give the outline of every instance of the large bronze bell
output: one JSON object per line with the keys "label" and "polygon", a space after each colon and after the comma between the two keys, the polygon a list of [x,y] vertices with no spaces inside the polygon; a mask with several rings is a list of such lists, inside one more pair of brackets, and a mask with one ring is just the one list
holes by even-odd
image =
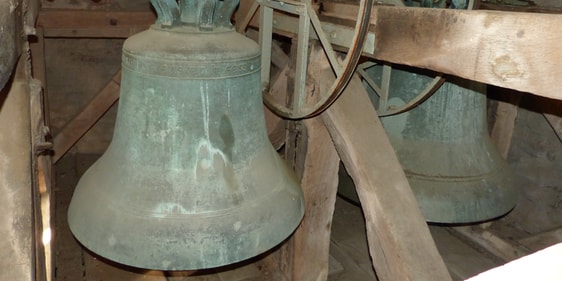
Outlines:
{"label": "large bronze bell", "polygon": [[111,260],[134,267],[163,270],[188,270],[216,267],[237,262],[260,254],[280,243],[292,233],[302,218],[304,209],[302,192],[295,177],[270,144],[266,133],[261,96],[259,48],[256,43],[233,31],[230,20],[237,1],[182,1],[180,6],[171,1],[152,1],[158,13],[158,22],[148,30],[128,38],[123,46],[121,95],[113,139],[108,149],[82,177],[74,193],[68,212],[68,222],[75,237],[88,249]]}
{"label": "large bronze bell", "polygon": [[[498,217],[506,213],[513,208],[518,197],[518,190],[514,184],[511,170],[492,144],[489,136],[486,115],[486,87],[482,84],[457,78],[450,77],[431,97],[413,109],[397,115],[384,117],[381,119],[423,213],[427,221],[445,223],[462,223],[482,221]],[[393,69],[390,80],[390,98],[387,106],[400,107],[416,96],[433,79],[422,72],[411,69]],[[381,65],[366,70],[372,78],[380,81],[382,73]]]}

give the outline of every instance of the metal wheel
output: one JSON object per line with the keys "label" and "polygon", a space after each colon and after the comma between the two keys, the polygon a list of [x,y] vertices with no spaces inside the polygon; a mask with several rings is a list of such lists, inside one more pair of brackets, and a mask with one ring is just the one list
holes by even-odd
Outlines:
{"label": "metal wheel", "polygon": [[[260,43],[262,50],[262,85],[264,102],[272,111],[281,116],[290,119],[299,119],[311,117],[320,113],[330,106],[339,96],[355,72],[358,61],[361,55],[369,25],[370,12],[372,7],[372,0],[360,0],[356,24],[352,41],[344,60],[340,61],[330,42],[329,37],[324,30],[311,0],[296,1],[256,0],[261,7],[260,18]],[[270,68],[273,25],[273,13],[275,9],[290,14],[298,16],[299,20],[298,37],[298,47],[296,63],[294,92],[289,105],[278,102],[270,92]],[[317,101],[312,104],[306,104],[306,80],[308,61],[309,38],[311,34],[311,27],[313,28],[320,43],[336,76],[335,80],[326,92],[320,93]],[[259,6],[255,3],[242,23],[243,29],[249,22]]]}
{"label": "metal wheel", "polygon": [[[419,94],[410,100],[400,105],[389,104],[390,86],[392,71],[392,66],[387,64],[381,64],[382,68],[380,83],[377,83],[368,75],[366,70],[379,64],[379,63],[368,61],[358,66],[357,71],[364,81],[376,94],[379,98],[377,112],[380,117],[398,114],[410,110],[431,96],[445,81],[441,73],[436,73],[434,78],[419,92]],[[413,6],[431,8],[431,7],[440,8],[446,8],[446,0],[385,0],[383,4],[398,6]],[[465,9],[473,9],[477,7],[479,0],[452,0],[449,4],[448,8]]]}

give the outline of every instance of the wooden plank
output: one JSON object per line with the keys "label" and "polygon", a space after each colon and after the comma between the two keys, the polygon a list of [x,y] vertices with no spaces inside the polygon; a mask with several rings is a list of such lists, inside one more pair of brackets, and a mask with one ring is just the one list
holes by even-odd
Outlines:
{"label": "wooden plank", "polygon": [[437,247],[443,258],[454,280],[463,280],[500,265],[504,263],[492,259],[487,255],[466,243],[462,240],[454,236],[443,226],[430,226],[430,230],[436,242]]}
{"label": "wooden plank", "polygon": [[286,132],[286,121],[275,114],[266,107],[264,105],[264,113],[265,117],[268,136],[271,143],[274,149],[278,150],[282,147],[285,142]]}
{"label": "wooden plank", "polygon": [[42,27],[36,27],[36,32],[35,37],[30,39],[30,46],[32,69],[32,77],[40,81],[42,89],[42,100],[44,112],[43,112],[45,119],[45,125],[50,127],[50,112],[49,107],[47,85],[45,57],[45,51],[44,32]]}
{"label": "wooden plank", "polygon": [[552,245],[559,244],[557,243],[562,243],[562,228],[558,228],[553,230],[541,233],[528,237],[519,240],[519,243],[532,251],[540,250]]}
{"label": "wooden plank", "polygon": [[376,15],[375,29],[376,41],[375,58],[394,63],[426,68],[485,83],[513,89],[555,99],[562,99],[559,80],[562,75],[562,54],[559,50],[562,36],[558,29],[544,27],[562,26],[562,15],[522,13],[491,11],[472,11],[383,7],[378,7],[373,11]]}
{"label": "wooden plank", "polygon": [[[518,112],[519,103],[522,95],[520,92],[507,91],[503,88],[494,88],[501,96],[502,100],[498,100],[497,109],[496,107],[494,122],[491,132],[491,141],[495,144],[498,151],[503,158],[506,159],[511,145],[511,141],[513,133],[515,127],[515,123]],[[493,93],[489,93],[489,95]]]}
{"label": "wooden plank", "polygon": [[63,158],[57,164],[55,171],[56,182],[55,195],[55,213],[54,232],[56,237],[55,252],[56,280],[72,280],[85,281],[84,257],[81,246],[74,237],[68,225],[67,219],[68,207],[70,203],[74,189],[80,176],[76,171],[78,161],[77,161],[75,154],[71,154],[67,157]]}
{"label": "wooden plank", "polygon": [[[439,254],[404,173],[366,92],[359,78],[354,77],[343,94],[322,116],[340,156],[357,187],[357,192],[361,201],[366,220],[369,249],[377,275],[380,280],[451,280],[444,263]],[[325,87],[325,81],[333,81],[333,73],[325,61],[313,65],[324,70],[322,75],[316,75],[320,88]],[[322,52],[322,50],[315,50],[312,52]]]}
{"label": "wooden plank", "polygon": [[302,153],[305,153],[304,168],[301,184],[304,193],[305,203],[305,215],[301,224],[294,234],[293,280],[307,281],[326,280],[329,272],[329,255],[331,227],[336,198],[338,181],[339,157],[328,133],[322,121],[318,118],[314,118],[303,121],[307,132],[306,145],[306,150],[298,150]]}
{"label": "wooden plank", "polygon": [[47,29],[52,28],[69,28],[73,27],[80,28],[86,27],[99,28],[108,28],[120,26],[129,27],[147,26],[155,22],[157,16],[151,11],[113,11],[91,10],[84,10],[44,9],[38,14],[37,25]]}
{"label": "wooden plank", "polygon": [[555,133],[562,142],[562,102],[558,101],[553,101],[555,102],[547,102],[543,113],[545,118],[549,124],[553,129]]}
{"label": "wooden plank", "polygon": [[135,34],[145,30],[150,26],[146,25],[148,26],[136,27],[102,28],[104,27],[96,28],[87,27],[77,28],[53,28],[45,29],[44,36],[50,38],[127,38]]}
{"label": "wooden plank", "polygon": [[562,118],[561,116],[550,113],[544,113],[544,115],[547,121],[553,129],[555,133],[562,142]]}
{"label": "wooden plank", "polygon": [[119,96],[121,71],[119,71],[108,83],[89,103],[79,114],[66,124],[60,132],[54,137],[54,151],[53,162],[55,163],[81,138],[109,109],[117,100]]}
{"label": "wooden plank", "polygon": [[361,208],[342,198],[338,197],[336,201],[336,206],[334,211],[331,237],[330,254],[339,264],[335,265],[341,268],[339,272],[331,273],[328,280],[332,280],[337,281],[346,280],[350,281],[355,280],[377,280],[375,274],[369,255],[366,237],[366,230],[364,218]]}
{"label": "wooden plank", "polygon": [[89,252],[83,251],[84,269],[84,275],[83,280],[120,280],[143,281],[167,281],[169,280],[162,271],[153,271],[133,268],[114,263]]}
{"label": "wooden plank", "polygon": [[156,21],[156,15],[150,11],[131,11],[127,12],[113,11],[87,10],[70,10],[44,9],[39,12],[37,22],[37,26],[44,28],[44,37],[74,37],[105,38],[125,38],[146,29]]}
{"label": "wooden plank", "polygon": [[476,245],[477,245],[491,254],[499,258],[505,262],[517,259],[530,253],[530,251],[516,242],[514,241],[507,241],[489,231],[478,226],[462,226],[450,228],[452,232]]}
{"label": "wooden plank", "polygon": [[[40,81],[29,77],[30,105],[31,144],[33,149],[32,164],[32,168],[31,172],[34,204],[35,236],[36,261],[35,268],[35,277],[37,281],[43,280],[47,281],[54,280],[54,250],[52,240],[52,233],[51,228],[54,222],[54,204],[51,204],[53,198],[52,181],[51,175],[52,171],[52,162],[50,154],[53,144],[47,141],[48,130],[46,126],[44,108],[44,101],[42,87]],[[32,68],[30,61],[29,68]]]}
{"label": "wooden plank", "polygon": [[536,5],[537,4],[531,1],[527,2],[528,6],[520,5],[515,5],[503,4],[499,1],[495,2],[489,1],[480,1],[478,9],[481,10],[498,10],[518,12],[546,13],[561,14],[562,12],[562,8],[558,7],[552,7]]}
{"label": "wooden plank", "polygon": [[43,251],[43,257],[37,257],[37,267],[44,269],[45,279],[40,279],[36,272],[36,281],[43,280],[50,281],[55,279],[55,266],[54,262],[55,256],[55,251],[54,247],[55,241],[54,235],[55,209],[54,199],[55,201],[53,186],[54,181],[52,176],[53,172],[51,156],[43,154],[37,157],[37,183],[40,197],[38,202],[36,204],[36,208],[40,208],[40,217],[35,218],[41,221],[41,225],[42,227],[38,241],[42,245]]}

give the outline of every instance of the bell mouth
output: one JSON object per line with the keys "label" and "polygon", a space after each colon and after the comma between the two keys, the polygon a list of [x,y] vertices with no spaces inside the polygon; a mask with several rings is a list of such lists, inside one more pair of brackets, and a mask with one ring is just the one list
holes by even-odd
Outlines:
{"label": "bell mouth", "polygon": [[[126,197],[127,193],[142,192],[142,185],[127,186],[115,178],[128,174],[122,169],[137,169],[133,166],[114,167],[111,155],[104,155],[91,167],[81,179],[74,193],[68,212],[68,223],[75,237],[88,249],[110,260],[133,267],[160,270],[189,270],[213,268],[242,261],[258,255],[276,246],[288,237],[299,224],[304,213],[304,205],[302,192],[295,178],[272,148],[265,146],[257,154],[245,170],[250,176],[265,175],[268,179],[255,180],[260,186],[248,187],[249,194],[238,194],[238,200],[231,201],[232,205],[223,208],[219,206],[215,210],[187,211],[181,204],[173,203],[179,198],[172,198],[170,203],[166,205],[149,201],[130,202],[137,196],[133,195]],[[214,200],[213,196],[199,196],[198,201],[208,200],[212,207]]]}

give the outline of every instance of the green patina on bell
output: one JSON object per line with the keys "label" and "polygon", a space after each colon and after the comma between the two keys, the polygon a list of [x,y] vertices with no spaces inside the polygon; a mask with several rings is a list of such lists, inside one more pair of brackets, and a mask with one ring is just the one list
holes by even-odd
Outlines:
{"label": "green patina on bell", "polygon": [[235,32],[229,21],[238,3],[234,1],[181,1],[180,5],[171,1],[152,1],[158,14],[158,22],[149,29],[127,39],[123,49],[121,95],[113,140],[105,153],[82,177],[74,193],[68,212],[68,222],[75,237],[88,249],[111,260],[134,267],[163,270],[186,270],[216,267],[244,260],[264,252],[278,244],[292,233],[302,218],[304,209],[302,192],[295,177],[269,143],[264,120],[261,94],[259,49],[256,43]]}
{"label": "green patina on bell", "polygon": [[[423,213],[427,221],[445,223],[464,223],[488,220],[503,215],[513,208],[517,200],[519,191],[513,181],[513,175],[505,160],[500,156],[489,137],[486,115],[486,85],[476,82],[450,77],[432,96],[412,110],[393,116],[382,117],[381,119]],[[421,72],[410,69],[393,69],[390,82],[390,98],[387,106],[401,106],[416,96],[432,79]],[[382,73],[382,66],[376,66],[366,70],[374,80],[380,80]]]}

